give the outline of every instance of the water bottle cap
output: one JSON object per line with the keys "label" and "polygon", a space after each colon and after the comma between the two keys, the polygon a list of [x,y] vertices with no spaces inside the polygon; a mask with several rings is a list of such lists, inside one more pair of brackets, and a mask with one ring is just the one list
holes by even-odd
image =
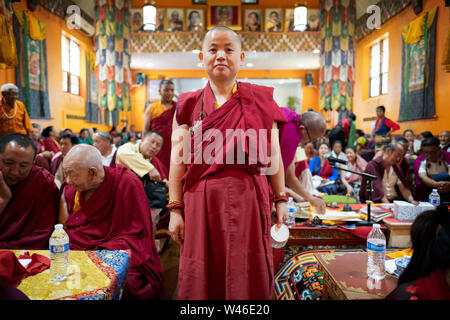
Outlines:
{"label": "water bottle cap", "polygon": [[432,192],[437,192],[439,190],[436,189],[432,189]]}
{"label": "water bottle cap", "polygon": [[288,201],[293,201],[293,197],[288,197]]}
{"label": "water bottle cap", "polygon": [[62,229],[63,228],[63,224],[57,224],[53,227],[56,229]]}
{"label": "water bottle cap", "polygon": [[379,229],[380,228],[380,224],[373,224],[373,228],[378,228]]}

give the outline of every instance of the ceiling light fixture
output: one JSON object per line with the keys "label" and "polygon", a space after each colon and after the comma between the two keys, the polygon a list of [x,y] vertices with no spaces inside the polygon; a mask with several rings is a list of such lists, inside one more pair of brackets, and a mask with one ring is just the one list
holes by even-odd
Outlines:
{"label": "ceiling light fixture", "polygon": [[252,63],[247,63],[246,66],[248,67],[252,67],[255,65]]}
{"label": "ceiling light fixture", "polygon": [[145,4],[143,7],[143,31],[147,31],[154,32],[156,29],[156,10],[155,3],[153,0],[149,5],[146,0]]}
{"label": "ceiling light fixture", "polygon": [[306,30],[307,24],[307,8],[305,4],[297,4],[294,10],[294,31],[302,31]]}

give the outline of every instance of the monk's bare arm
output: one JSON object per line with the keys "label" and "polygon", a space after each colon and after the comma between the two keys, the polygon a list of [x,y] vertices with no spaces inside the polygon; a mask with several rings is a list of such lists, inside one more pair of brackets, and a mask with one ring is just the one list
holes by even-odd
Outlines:
{"label": "monk's bare arm", "polygon": [[[325,214],[326,206],[323,200],[319,198],[314,197],[306,190],[295,175],[295,166],[293,161],[288,167],[286,171],[286,185],[308,202],[314,207],[316,212],[320,214]],[[305,169],[308,170],[310,169]]]}
{"label": "monk's bare arm", "polygon": [[[172,146],[170,166],[169,177],[169,200],[177,202],[183,202],[182,185],[182,179],[186,171],[186,167],[183,161],[183,145],[189,144],[189,133],[187,125],[178,126],[176,119],[176,115],[174,115],[172,130]],[[172,235],[175,241],[180,244],[184,241],[184,220],[182,216],[182,209],[172,209],[170,214],[169,231]]]}
{"label": "monk's bare arm", "polygon": [[59,207],[58,222],[59,224],[63,224],[64,229],[66,229],[66,222],[69,217],[68,209],[67,208],[67,204],[64,196],[64,192],[62,192]]}
{"label": "monk's bare arm", "polygon": [[[279,139],[271,139],[271,157],[273,161],[278,161],[278,165],[274,167],[279,169],[273,174],[269,176],[269,178],[272,188],[274,194],[276,195],[285,192],[285,180],[283,163],[280,150]],[[277,202],[275,206],[276,206],[276,224],[280,226],[283,222],[287,220],[287,208],[285,202]],[[272,130],[277,132],[278,128],[275,121],[273,124]]]}
{"label": "monk's bare arm", "polygon": [[4,180],[2,172],[0,170],[0,215],[2,214],[4,210],[7,206],[12,196],[11,190]]}
{"label": "monk's bare arm", "polygon": [[151,112],[150,107],[149,105],[147,109],[145,112],[144,117],[144,121],[142,135],[142,139],[144,138],[145,134],[149,131],[151,123]]}

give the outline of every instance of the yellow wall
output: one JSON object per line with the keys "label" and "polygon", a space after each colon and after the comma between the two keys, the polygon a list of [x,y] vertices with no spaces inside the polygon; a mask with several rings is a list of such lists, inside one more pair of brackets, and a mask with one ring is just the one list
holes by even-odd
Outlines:
{"label": "yellow wall", "polygon": [[[319,105],[318,70],[273,70],[269,71],[265,70],[240,70],[237,76],[239,78],[292,78],[300,78],[304,79],[306,73],[314,73],[314,86],[303,86],[302,112],[306,111],[306,109],[311,108],[317,112],[319,109]],[[145,103],[145,85],[140,86],[134,86],[131,91],[132,114],[130,117],[130,123],[135,124],[137,130],[142,130],[143,126],[143,118]],[[206,78],[207,76],[204,70],[133,70],[132,75],[134,80],[136,77],[136,73],[140,72],[144,73],[149,77],[153,77],[160,78],[165,77],[166,79],[173,78]]]}
{"label": "yellow wall", "polygon": [[[399,114],[401,95],[402,44],[401,33],[402,28],[417,17],[410,6],[382,25],[381,29],[375,31],[357,43],[355,58],[354,112],[357,116],[357,127],[369,134],[373,120],[363,121],[364,118],[375,117],[375,107],[383,104],[386,108],[386,116],[397,122]],[[450,129],[450,110],[448,100],[448,96],[450,88],[450,73],[444,73],[441,63],[444,45],[447,34],[450,27],[449,8],[444,7],[444,1],[438,0],[424,0],[422,14],[439,5],[437,16],[435,63],[435,96],[436,118],[433,119],[399,122],[400,128],[395,134],[400,134],[406,129],[412,129],[416,134],[428,130],[437,136],[442,130]],[[372,43],[387,33],[389,37],[389,62],[388,85],[388,94],[373,98],[369,98],[369,85],[370,47]]]}
{"label": "yellow wall", "polygon": [[[93,41],[81,32],[76,30],[72,30],[67,28],[64,20],[51,13],[39,5],[34,14],[40,21],[46,25],[47,34],[46,36],[47,44],[48,88],[51,120],[45,120],[31,119],[32,122],[39,123],[43,128],[49,125],[54,125],[59,130],[63,128],[70,128],[75,132],[79,132],[81,128],[90,127],[96,127],[100,130],[104,130],[109,131],[110,127],[75,119],[66,119],[67,114],[85,117],[86,79],[86,67],[85,54],[86,50],[94,50]],[[73,36],[80,46],[81,56],[80,96],[63,92],[62,87],[61,45],[61,38],[63,31],[69,36]],[[14,69],[0,69],[0,85],[9,82],[15,83],[15,78]],[[19,9],[26,9],[25,1],[15,4]],[[125,113],[120,118],[126,117]]]}

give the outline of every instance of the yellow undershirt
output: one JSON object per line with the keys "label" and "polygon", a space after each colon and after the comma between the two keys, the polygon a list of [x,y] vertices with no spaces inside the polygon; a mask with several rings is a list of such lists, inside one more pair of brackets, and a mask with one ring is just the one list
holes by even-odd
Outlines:
{"label": "yellow undershirt", "polygon": [[[235,82],[235,83],[232,90],[232,94],[234,94],[237,90],[237,82]],[[218,101],[215,101],[215,108],[217,109],[221,107],[221,105],[216,102]]]}

